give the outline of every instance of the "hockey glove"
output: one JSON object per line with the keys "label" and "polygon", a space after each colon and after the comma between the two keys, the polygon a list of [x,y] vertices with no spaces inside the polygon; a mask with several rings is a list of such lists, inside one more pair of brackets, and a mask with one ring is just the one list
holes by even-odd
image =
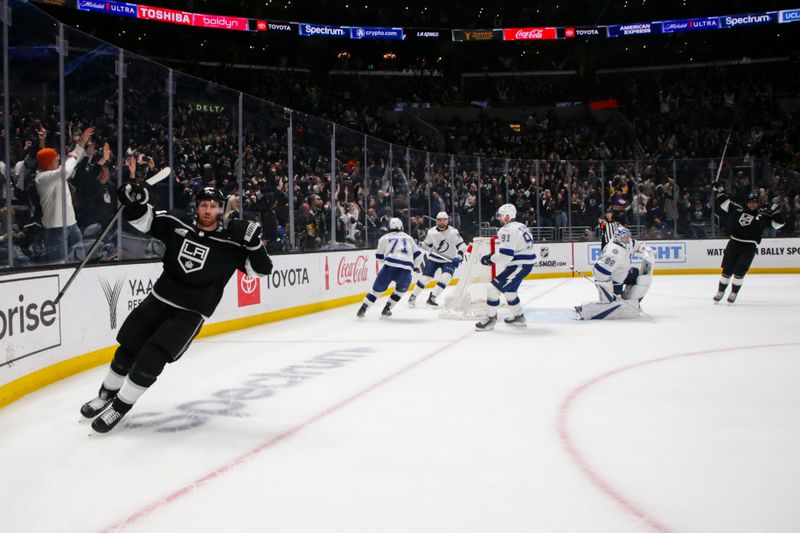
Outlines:
{"label": "hockey glove", "polygon": [[228,225],[232,240],[243,245],[249,250],[253,250],[258,249],[261,245],[262,228],[260,224],[244,220],[232,219]]}
{"label": "hockey glove", "polygon": [[489,254],[482,256],[480,260],[481,264],[487,266],[491,266],[492,264],[491,256],[492,255]]}
{"label": "hockey glove", "polygon": [[726,193],[724,184],[721,182],[715,182],[711,185],[717,197],[720,197],[725,195]]}
{"label": "hockey glove", "polygon": [[450,261],[453,268],[458,268],[462,260],[461,256],[455,256]]}
{"label": "hockey glove", "polygon": [[122,186],[118,189],[118,196],[120,203],[126,207],[137,205],[145,206],[149,200],[149,192],[144,186],[134,183],[129,183]]}

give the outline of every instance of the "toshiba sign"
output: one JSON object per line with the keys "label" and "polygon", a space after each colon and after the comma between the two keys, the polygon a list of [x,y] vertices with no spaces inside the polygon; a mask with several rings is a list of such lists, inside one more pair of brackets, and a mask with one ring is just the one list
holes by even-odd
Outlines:
{"label": "toshiba sign", "polygon": [[557,29],[554,27],[537,27],[532,28],[509,28],[503,30],[503,37],[505,41],[528,40],[555,40],[557,37]]}
{"label": "toshiba sign", "polygon": [[178,11],[156,7],[142,5],[138,5],[138,18],[178,24],[191,25],[193,24],[193,14],[188,12]]}

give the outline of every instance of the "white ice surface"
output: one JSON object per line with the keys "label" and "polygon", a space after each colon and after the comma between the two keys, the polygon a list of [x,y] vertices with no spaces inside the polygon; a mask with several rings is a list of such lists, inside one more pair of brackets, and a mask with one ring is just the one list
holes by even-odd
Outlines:
{"label": "white ice surface", "polygon": [[500,324],[494,332],[474,332],[471,322],[437,320],[435,311],[398,306],[392,319],[380,320],[381,299],[362,321],[355,318],[356,305],[197,341],[178,363],[169,366],[117,429],[105,436],[93,435],[77,409],[95,394],[106,369],[100,367],[42,389],[0,410],[0,532],[189,531],[466,533],[505,532],[633,532],[658,531],[707,533],[800,532],[800,275],[749,275],[736,304],[712,305],[716,276],[658,276],[642,306],[654,319],[584,322],[573,320],[570,307],[595,298],[594,288],[583,278],[526,281],[520,292],[529,326],[515,330]]}

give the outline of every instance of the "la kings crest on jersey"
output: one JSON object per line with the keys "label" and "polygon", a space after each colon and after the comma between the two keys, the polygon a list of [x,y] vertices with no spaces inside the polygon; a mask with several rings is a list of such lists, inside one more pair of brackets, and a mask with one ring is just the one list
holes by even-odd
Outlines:
{"label": "la kings crest on jersey", "polygon": [[182,244],[178,255],[179,263],[184,272],[191,273],[200,270],[204,267],[207,258],[210,251],[210,247],[185,239]]}
{"label": "la kings crest on jersey", "polygon": [[752,223],[755,218],[753,215],[749,214],[750,213],[743,212],[740,217],[739,220],[739,224],[744,227],[748,226]]}

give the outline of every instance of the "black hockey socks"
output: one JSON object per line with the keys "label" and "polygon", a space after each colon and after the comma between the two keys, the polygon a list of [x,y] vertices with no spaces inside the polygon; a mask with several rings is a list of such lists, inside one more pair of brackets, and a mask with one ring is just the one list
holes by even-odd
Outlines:
{"label": "black hockey socks", "polygon": [[743,277],[735,276],[734,275],[731,287],[731,291],[734,293],[738,293],[743,283]]}
{"label": "black hockey socks", "polygon": [[720,292],[724,293],[730,282],[730,276],[726,276],[723,274],[720,279],[719,281],[718,288],[718,292]]}

